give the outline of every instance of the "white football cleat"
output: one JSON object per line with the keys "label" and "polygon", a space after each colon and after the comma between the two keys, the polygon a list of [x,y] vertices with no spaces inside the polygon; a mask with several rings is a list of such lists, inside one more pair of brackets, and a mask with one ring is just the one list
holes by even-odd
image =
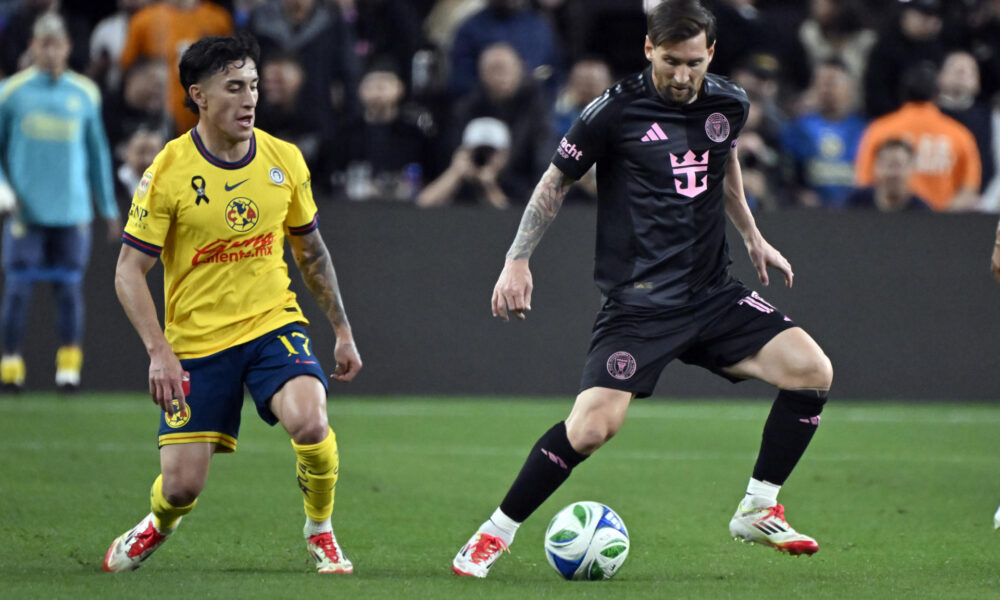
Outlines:
{"label": "white football cleat", "polygon": [[103,562],[103,570],[109,572],[117,572],[134,570],[159,547],[176,527],[168,531],[161,531],[154,525],[153,516],[151,512],[137,525],[114,540],[107,552]]}
{"label": "white football cleat", "polygon": [[1000,530],[1000,508],[998,508],[997,511],[994,516],[994,529],[996,530]]}
{"label": "white football cleat", "polygon": [[353,573],[353,564],[343,553],[332,531],[307,536],[307,549],[316,562],[317,572],[324,574],[349,574]]}
{"label": "white football cleat", "polygon": [[504,551],[509,552],[508,546],[501,538],[482,532],[476,532],[457,554],[453,561],[452,570],[456,575],[482,578],[486,577],[490,569]]}
{"label": "white football cleat", "polygon": [[818,543],[812,538],[796,532],[787,522],[784,517],[784,508],[780,503],[770,507],[744,509],[741,502],[729,524],[730,534],[738,541],[763,544],[792,555],[811,555],[819,550]]}

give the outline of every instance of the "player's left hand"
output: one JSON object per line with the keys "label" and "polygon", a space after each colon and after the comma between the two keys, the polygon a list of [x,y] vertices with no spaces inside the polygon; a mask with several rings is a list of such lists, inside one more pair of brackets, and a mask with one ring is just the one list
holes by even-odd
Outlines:
{"label": "player's left hand", "polygon": [[792,287],[794,275],[789,261],[762,237],[755,241],[747,243],[747,248],[750,259],[757,271],[761,283],[765,286],[769,285],[769,276],[766,268],[771,265],[781,271],[784,275],[786,286]]}
{"label": "player's left hand", "polygon": [[338,342],[335,347],[334,354],[336,365],[335,372],[329,376],[337,381],[346,382],[351,381],[358,373],[363,365],[357,349],[353,341]]}

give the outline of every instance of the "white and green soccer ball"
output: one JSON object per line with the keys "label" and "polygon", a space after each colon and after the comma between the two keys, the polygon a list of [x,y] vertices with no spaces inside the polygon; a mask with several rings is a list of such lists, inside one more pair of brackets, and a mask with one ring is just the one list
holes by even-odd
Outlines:
{"label": "white and green soccer ball", "polygon": [[584,501],[568,505],[557,513],[550,523],[545,534],[544,548],[549,564],[566,580],[609,580],[620,568],[627,557],[630,545],[628,532],[623,521],[612,509],[598,502]]}

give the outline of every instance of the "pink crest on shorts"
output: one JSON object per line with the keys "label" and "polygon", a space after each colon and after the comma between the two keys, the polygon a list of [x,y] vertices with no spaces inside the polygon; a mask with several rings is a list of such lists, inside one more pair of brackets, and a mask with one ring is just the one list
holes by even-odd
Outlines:
{"label": "pink crest on shorts", "polygon": [[630,353],[623,351],[619,351],[612,354],[607,361],[606,366],[609,374],[616,379],[622,380],[626,380],[630,378],[635,374],[636,368],[636,362],[634,358]]}

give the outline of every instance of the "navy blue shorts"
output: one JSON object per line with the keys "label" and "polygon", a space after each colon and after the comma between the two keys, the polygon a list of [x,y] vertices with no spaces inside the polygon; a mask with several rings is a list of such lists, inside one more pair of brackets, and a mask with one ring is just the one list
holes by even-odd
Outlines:
{"label": "navy blue shorts", "polygon": [[279,422],[269,407],[270,398],[289,380],[300,375],[314,375],[327,389],[327,380],[318,360],[312,353],[311,342],[302,326],[294,322],[253,340],[205,357],[181,360],[182,367],[190,374],[189,391],[186,395],[187,410],[168,418],[165,412],[161,413],[158,444],[162,445],[199,442],[217,443],[219,452],[235,452],[238,436],[245,385],[255,403],[259,416],[271,426]]}
{"label": "navy blue shorts", "polygon": [[8,219],[4,225],[2,245],[2,264],[6,277],[12,280],[33,281],[55,281],[67,283],[77,283],[81,281],[90,254],[91,236],[89,223],[63,227],[51,227],[26,224],[15,219]]}
{"label": "navy blue shorts", "polygon": [[754,354],[780,332],[796,326],[791,320],[753,291],[740,284],[729,286],[699,302],[668,310],[631,307],[607,300],[597,316],[580,387],[581,391],[594,387],[603,387],[632,392],[639,398],[651,395],[662,371],[668,363],[677,358],[686,363],[701,366],[734,382],[741,380],[724,372],[724,368],[731,366]]}

